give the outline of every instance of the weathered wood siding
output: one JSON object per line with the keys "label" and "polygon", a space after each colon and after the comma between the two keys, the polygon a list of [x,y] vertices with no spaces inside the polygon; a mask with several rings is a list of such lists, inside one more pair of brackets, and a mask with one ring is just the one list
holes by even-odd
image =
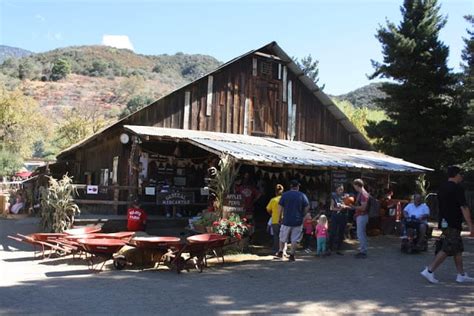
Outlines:
{"label": "weathered wood siding", "polygon": [[[195,130],[245,134],[246,128],[249,135],[264,136],[357,148],[365,148],[365,146],[352,136],[330,112],[286,66],[284,61],[254,55],[243,58],[212,74],[212,85],[209,85],[209,75],[159,100],[128,118],[123,124],[154,126]],[[189,94],[189,105],[185,111],[186,95]],[[294,112],[294,130],[290,124]],[[182,126],[185,121],[188,126]],[[248,107],[246,114],[246,102]],[[185,113],[188,117],[184,118]]]}

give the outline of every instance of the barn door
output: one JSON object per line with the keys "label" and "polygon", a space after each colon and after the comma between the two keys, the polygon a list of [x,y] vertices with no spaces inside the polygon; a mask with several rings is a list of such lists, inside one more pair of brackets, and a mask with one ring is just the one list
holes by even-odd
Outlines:
{"label": "barn door", "polygon": [[271,82],[266,79],[256,78],[256,81],[254,93],[252,120],[252,135],[263,136],[276,137],[278,131],[275,125],[277,116],[278,88],[278,84]]}

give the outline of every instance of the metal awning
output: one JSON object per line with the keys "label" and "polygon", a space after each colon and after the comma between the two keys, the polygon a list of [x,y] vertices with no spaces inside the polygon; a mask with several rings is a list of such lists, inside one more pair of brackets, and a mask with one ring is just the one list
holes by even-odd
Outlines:
{"label": "metal awning", "polygon": [[150,137],[161,140],[168,140],[185,141],[215,154],[228,154],[238,160],[247,164],[275,167],[321,168],[342,169],[353,169],[371,171],[413,173],[422,173],[434,170],[429,168],[409,162],[377,152],[305,142],[284,140],[265,137],[260,137],[236,134],[153,127],[146,126],[124,125],[125,129],[145,139]]}

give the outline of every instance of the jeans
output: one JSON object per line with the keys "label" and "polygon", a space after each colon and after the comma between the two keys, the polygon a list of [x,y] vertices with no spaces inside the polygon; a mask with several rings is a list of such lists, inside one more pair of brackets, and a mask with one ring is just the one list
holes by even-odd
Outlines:
{"label": "jeans", "polygon": [[359,241],[359,245],[360,253],[362,253],[366,254],[368,245],[366,232],[366,228],[368,221],[368,214],[364,215],[357,216],[356,220],[357,230],[357,237]]}
{"label": "jeans", "polygon": [[280,228],[280,224],[272,224],[273,238],[273,244],[272,248],[274,253],[278,252],[279,250],[279,242]]}
{"label": "jeans", "polygon": [[317,240],[317,246],[316,255],[323,254],[326,252],[326,237],[318,237]]}
{"label": "jeans", "polygon": [[313,237],[311,234],[306,234],[306,232],[303,236],[303,248],[306,249],[310,249],[311,247],[311,245]]}
{"label": "jeans", "polygon": [[330,237],[329,242],[331,251],[336,251],[341,249],[344,239],[344,235],[346,227],[347,221],[347,214],[344,212],[339,213],[333,212],[331,216]]}

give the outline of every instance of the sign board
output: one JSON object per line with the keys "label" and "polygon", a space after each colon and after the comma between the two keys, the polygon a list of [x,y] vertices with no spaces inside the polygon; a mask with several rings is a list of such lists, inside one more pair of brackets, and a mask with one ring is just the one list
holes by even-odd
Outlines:
{"label": "sign board", "polygon": [[159,192],[161,193],[157,193],[157,205],[188,205],[194,203],[195,200],[194,196],[194,192],[179,192],[163,193]]}
{"label": "sign board", "polygon": [[86,188],[87,194],[98,194],[98,186],[96,185],[88,185]]}
{"label": "sign board", "polygon": [[244,212],[243,203],[243,198],[241,194],[228,194],[224,200],[223,205],[223,209],[224,213],[229,213],[233,212],[238,213],[242,213]]}
{"label": "sign board", "polygon": [[332,171],[331,174],[331,180],[332,188],[330,189],[334,190],[337,186],[342,185],[344,185],[344,187],[347,183],[347,173],[344,171]]}

